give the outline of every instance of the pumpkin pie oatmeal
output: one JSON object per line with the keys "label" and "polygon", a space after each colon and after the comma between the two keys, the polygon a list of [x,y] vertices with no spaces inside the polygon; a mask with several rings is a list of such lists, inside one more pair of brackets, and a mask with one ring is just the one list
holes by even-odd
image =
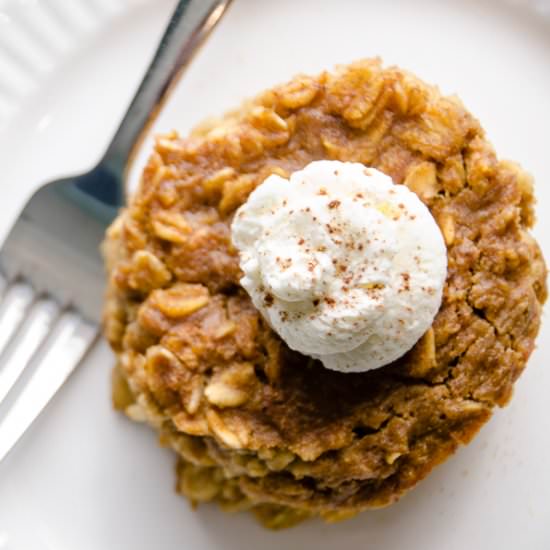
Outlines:
{"label": "pumpkin pie oatmeal", "polygon": [[[390,505],[463,444],[469,443],[497,406],[506,405],[534,347],[546,294],[546,267],[539,248],[529,231],[534,222],[533,180],[515,163],[498,159],[479,124],[456,98],[442,97],[438,90],[399,68],[384,68],[378,60],[363,60],[314,77],[301,76],[265,92],[222,119],[210,121],[183,138],[175,133],[159,137],[143,174],[139,190],[109,230],[105,244],[109,282],[104,329],[118,360],[113,376],[114,405],[134,420],[147,422],[159,431],[161,442],[178,452],[177,489],[194,503],[215,501],[225,510],[251,510],[269,528],[285,528],[313,515],[335,522],[367,509]],[[280,337],[267,313],[273,296],[264,305],[243,284],[243,247],[231,237],[235,213],[271,175],[293,182],[292,176],[319,159],[358,163],[387,175],[396,186],[405,185],[428,209],[446,251],[446,270],[435,311],[413,347],[390,363],[358,372],[331,370],[323,352],[302,354]],[[376,300],[387,284],[360,280]],[[302,292],[288,283],[283,291]],[[382,248],[376,258],[387,258]],[[351,266],[355,252],[345,261]]]}

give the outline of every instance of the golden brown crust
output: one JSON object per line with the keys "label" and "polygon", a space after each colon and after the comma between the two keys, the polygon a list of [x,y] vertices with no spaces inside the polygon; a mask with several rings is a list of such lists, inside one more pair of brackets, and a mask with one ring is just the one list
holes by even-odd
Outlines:
{"label": "golden brown crust", "polygon": [[[106,249],[110,279],[105,318],[106,334],[119,359],[114,402],[135,419],[146,419],[161,430],[163,440],[180,453],[178,489],[195,501],[216,500],[228,508],[254,507],[259,517],[272,527],[286,526],[316,513],[334,521],[366,508],[389,505],[462,444],[467,443],[491,414],[492,406],[506,404],[533,348],[546,291],[546,269],[540,250],[528,231],[534,222],[532,181],[516,164],[498,160],[478,123],[455,98],[446,98],[408,73],[395,68],[384,69],[378,60],[365,60],[316,77],[300,77],[264,93],[219,121],[202,126],[185,139],[173,134],[158,139],[135,198],[109,230]],[[270,172],[287,174],[321,158],[357,161],[378,168],[416,192],[437,219],[447,244],[449,265],[442,306],[432,328],[405,357],[387,367],[360,374],[342,374],[324,369],[319,363],[289,350],[267,326],[239,285],[238,259],[229,239],[232,213]]]}

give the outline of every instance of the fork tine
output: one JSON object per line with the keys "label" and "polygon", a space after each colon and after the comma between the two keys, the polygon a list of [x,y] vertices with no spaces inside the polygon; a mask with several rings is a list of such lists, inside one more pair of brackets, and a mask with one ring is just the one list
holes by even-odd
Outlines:
{"label": "fork tine", "polygon": [[0,354],[2,353],[24,319],[28,309],[34,299],[34,292],[31,286],[25,283],[17,282],[7,288],[6,292],[0,304]]}
{"label": "fork tine", "polygon": [[45,343],[44,353],[34,357],[32,363],[36,363],[34,373],[0,423],[0,463],[7,454],[61,386],[80,361],[95,339],[98,332],[98,327],[83,320],[74,312],[65,312],[61,316],[52,333]]}
{"label": "fork tine", "polygon": [[19,332],[0,357],[0,404],[14,385],[37,350],[44,341],[60,311],[58,305],[52,299],[41,299],[33,304],[28,316],[23,323]]}

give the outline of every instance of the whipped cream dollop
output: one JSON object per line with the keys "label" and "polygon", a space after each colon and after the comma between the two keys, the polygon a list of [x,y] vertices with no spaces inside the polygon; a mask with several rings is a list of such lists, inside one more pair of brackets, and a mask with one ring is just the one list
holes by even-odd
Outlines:
{"label": "whipped cream dollop", "polygon": [[244,275],[240,282],[270,325],[292,349],[321,360],[325,367],[343,372],[359,372],[383,366],[401,357],[412,347],[430,326],[440,306],[447,269],[446,246],[438,226],[427,207],[405,185],[397,185],[384,173],[357,163],[333,161],[315,161],[286,179],[273,174],[256,188],[236,213],[232,226],[232,239],[240,254],[240,265]]}

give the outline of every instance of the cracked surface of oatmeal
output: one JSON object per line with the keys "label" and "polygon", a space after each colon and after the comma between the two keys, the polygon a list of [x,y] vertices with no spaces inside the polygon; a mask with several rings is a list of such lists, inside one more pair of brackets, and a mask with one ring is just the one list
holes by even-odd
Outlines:
{"label": "cracked surface of oatmeal", "polygon": [[[399,68],[383,68],[379,60],[364,60],[315,77],[301,76],[263,93],[220,120],[211,121],[182,139],[176,133],[160,137],[144,172],[138,192],[110,229],[105,245],[110,286],[105,311],[105,332],[119,360],[114,375],[114,404],[136,420],[146,420],[160,431],[162,441],[179,452],[178,489],[194,502],[216,500],[226,509],[251,508],[268,527],[285,527],[317,513],[329,521],[346,518],[360,510],[391,504],[461,445],[469,442],[496,406],[505,406],[534,346],[546,293],[546,269],[539,247],[528,231],[534,222],[532,180],[516,163],[498,160],[481,127],[456,98],[442,97],[437,90]],[[272,172],[286,176],[316,159],[355,161],[379,169],[413,190],[430,209],[445,237],[449,263],[442,305],[432,327],[406,356],[386,367],[359,374],[340,374],[292,351],[270,330],[237,282],[241,276],[229,229],[233,214],[252,190]]]}

